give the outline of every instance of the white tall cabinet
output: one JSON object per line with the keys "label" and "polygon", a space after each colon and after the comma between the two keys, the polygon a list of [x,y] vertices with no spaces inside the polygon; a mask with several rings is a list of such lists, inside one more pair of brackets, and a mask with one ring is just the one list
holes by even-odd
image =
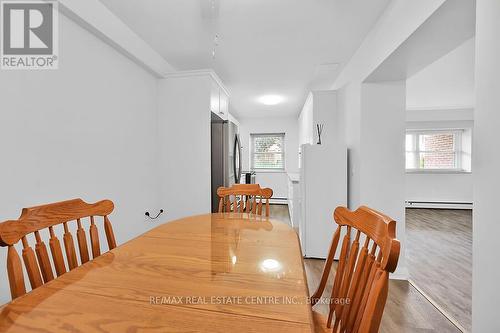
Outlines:
{"label": "white tall cabinet", "polygon": [[[337,91],[314,91],[309,94],[298,119],[299,133],[299,153],[300,173],[299,182],[300,194],[294,194],[300,197],[299,234],[304,256],[316,258],[325,258],[336,226],[333,221],[333,212],[336,206],[345,206],[347,202],[347,151],[341,129],[341,123],[337,111]],[[321,145],[316,144],[319,139],[316,130],[316,124],[323,124],[323,131],[321,137]]]}
{"label": "white tall cabinet", "polygon": [[346,206],[347,202],[347,151],[344,144],[316,145],[302,145],[303,161],[300,171],[301,213],[299,228],[299,234],[304,256],[312,258],[326,258],[331,240],[336,227],[333,218],[334,209],[338,206]]}
{"label": "white tall cabinet", "polygon": [[287,202],[288,206],[291,224],[293,228],[298,228],[300,219],[300,207],[301,203],[300,192],[300,175],[297,173],[287,173],[288,185],[288,198]]}
{"label": "white tall cabinet", "polygon": [[158,113],[158,134],[160,142],[159,160],[160,170],[160,177],[158,181],[161,193],[161,206],[165,208],[166,220],[179,218],[184,216],[207,213],[211,212],[211,112],[226,120],[230,117],[228,108],[229,99],[227,90],[214,72],[209,70],[195,71],[176,72],[161,80],[158,87],[159,108]]}

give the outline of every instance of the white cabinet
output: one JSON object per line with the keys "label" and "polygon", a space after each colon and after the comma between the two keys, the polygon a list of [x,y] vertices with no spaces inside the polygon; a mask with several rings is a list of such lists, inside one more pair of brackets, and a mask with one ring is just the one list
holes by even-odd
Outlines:
{"label": "white cabinet", "polygon": [[303,251],[305,257],[320,258],[326,258],[332,237],[336,228],[333,218],[334,209],[339,206],[346,206],[347,202],[347,149],[343,144],[321,145],[311,145],[307,144],[302,146],[303,157],[300,178],[301,208],[301,216],[299,220],[299,234]]}
{"label": "white cabinet", "polygon": [[216,80],[212,79],[211,85],[210,102],[210,111],[212,112],[224,120],[228,120],[229,112],[229,98],[226,90]]}
{"label": "white cabinet", "polygon": [[[299,235],[305,257],[325,258],[335,229],[335,224],[333,220],[333,211],[338,206],[345,206],[347,202],[347,152],[344,139],[343,124],[337,112],[337,91],[313,91],[308,96],[298,120],[299,134],[300,193],[301,205],[299,223]],[[317,124],[323,125],[323,131],[321,137],[321,145],[317,145],[318,137],[316,129]]]}
{"label": "white cabinet", "polygon": [[293,173],[288,173],[288,205],[290,218],[292,227],[298,229],[299,225],[300,213],[300,205],[301,207],[300,196],[299,174]]}
{"label": "white cabinet", "polygon": [[220,89],[216,82],[215,83],[212,79],[210,91],[210,111],[216,114],[220,113],[219,112],[220,106]]}
{"label": "white cabinet", "polygon": [[228,118],[229,112],[229,100],[228,96],[224,91],[223,89],[220,89],[219,110],[219,115],[225,120],[229,119]]}

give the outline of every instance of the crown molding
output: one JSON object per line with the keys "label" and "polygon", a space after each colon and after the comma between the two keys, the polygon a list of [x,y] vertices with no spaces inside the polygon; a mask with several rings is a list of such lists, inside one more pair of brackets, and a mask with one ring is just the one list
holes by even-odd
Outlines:
{"label": "crown molding", "polygon": [[221,88],[225,93],[225,94],[229,96],[229,91],[222,81],[213,69],[203,69],[199,70],[192,70],[178,71],[167,73],[163,76],[164,79],[175,78],[190,77],[203,76],[207,76],[213,79]]}

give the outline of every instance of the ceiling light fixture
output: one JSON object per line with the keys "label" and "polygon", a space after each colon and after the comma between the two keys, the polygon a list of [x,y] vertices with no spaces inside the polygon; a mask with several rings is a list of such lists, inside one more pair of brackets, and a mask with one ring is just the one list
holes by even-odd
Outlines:
{"label": "ceiling light fixture", "polygon": [[265,95],[260,97],[259,96],[258,101],[261,103],[269,106],[276,105],[284,101],[284,97],[277,95]]}

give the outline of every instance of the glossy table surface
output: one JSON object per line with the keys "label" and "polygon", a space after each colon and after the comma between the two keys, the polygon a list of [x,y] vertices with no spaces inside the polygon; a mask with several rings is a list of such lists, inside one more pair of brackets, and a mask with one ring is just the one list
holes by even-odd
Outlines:
{"label": "glossy table surface", "polygon": [[209,214],[186,218],[166,223],[120,246],[19,298],[3,307],[0,314],[0,332],[40,331],[48,332],[313,332],[311,310],[299,242],[296,233],[286,224],[263,217],[250,216],[246,214]]}

